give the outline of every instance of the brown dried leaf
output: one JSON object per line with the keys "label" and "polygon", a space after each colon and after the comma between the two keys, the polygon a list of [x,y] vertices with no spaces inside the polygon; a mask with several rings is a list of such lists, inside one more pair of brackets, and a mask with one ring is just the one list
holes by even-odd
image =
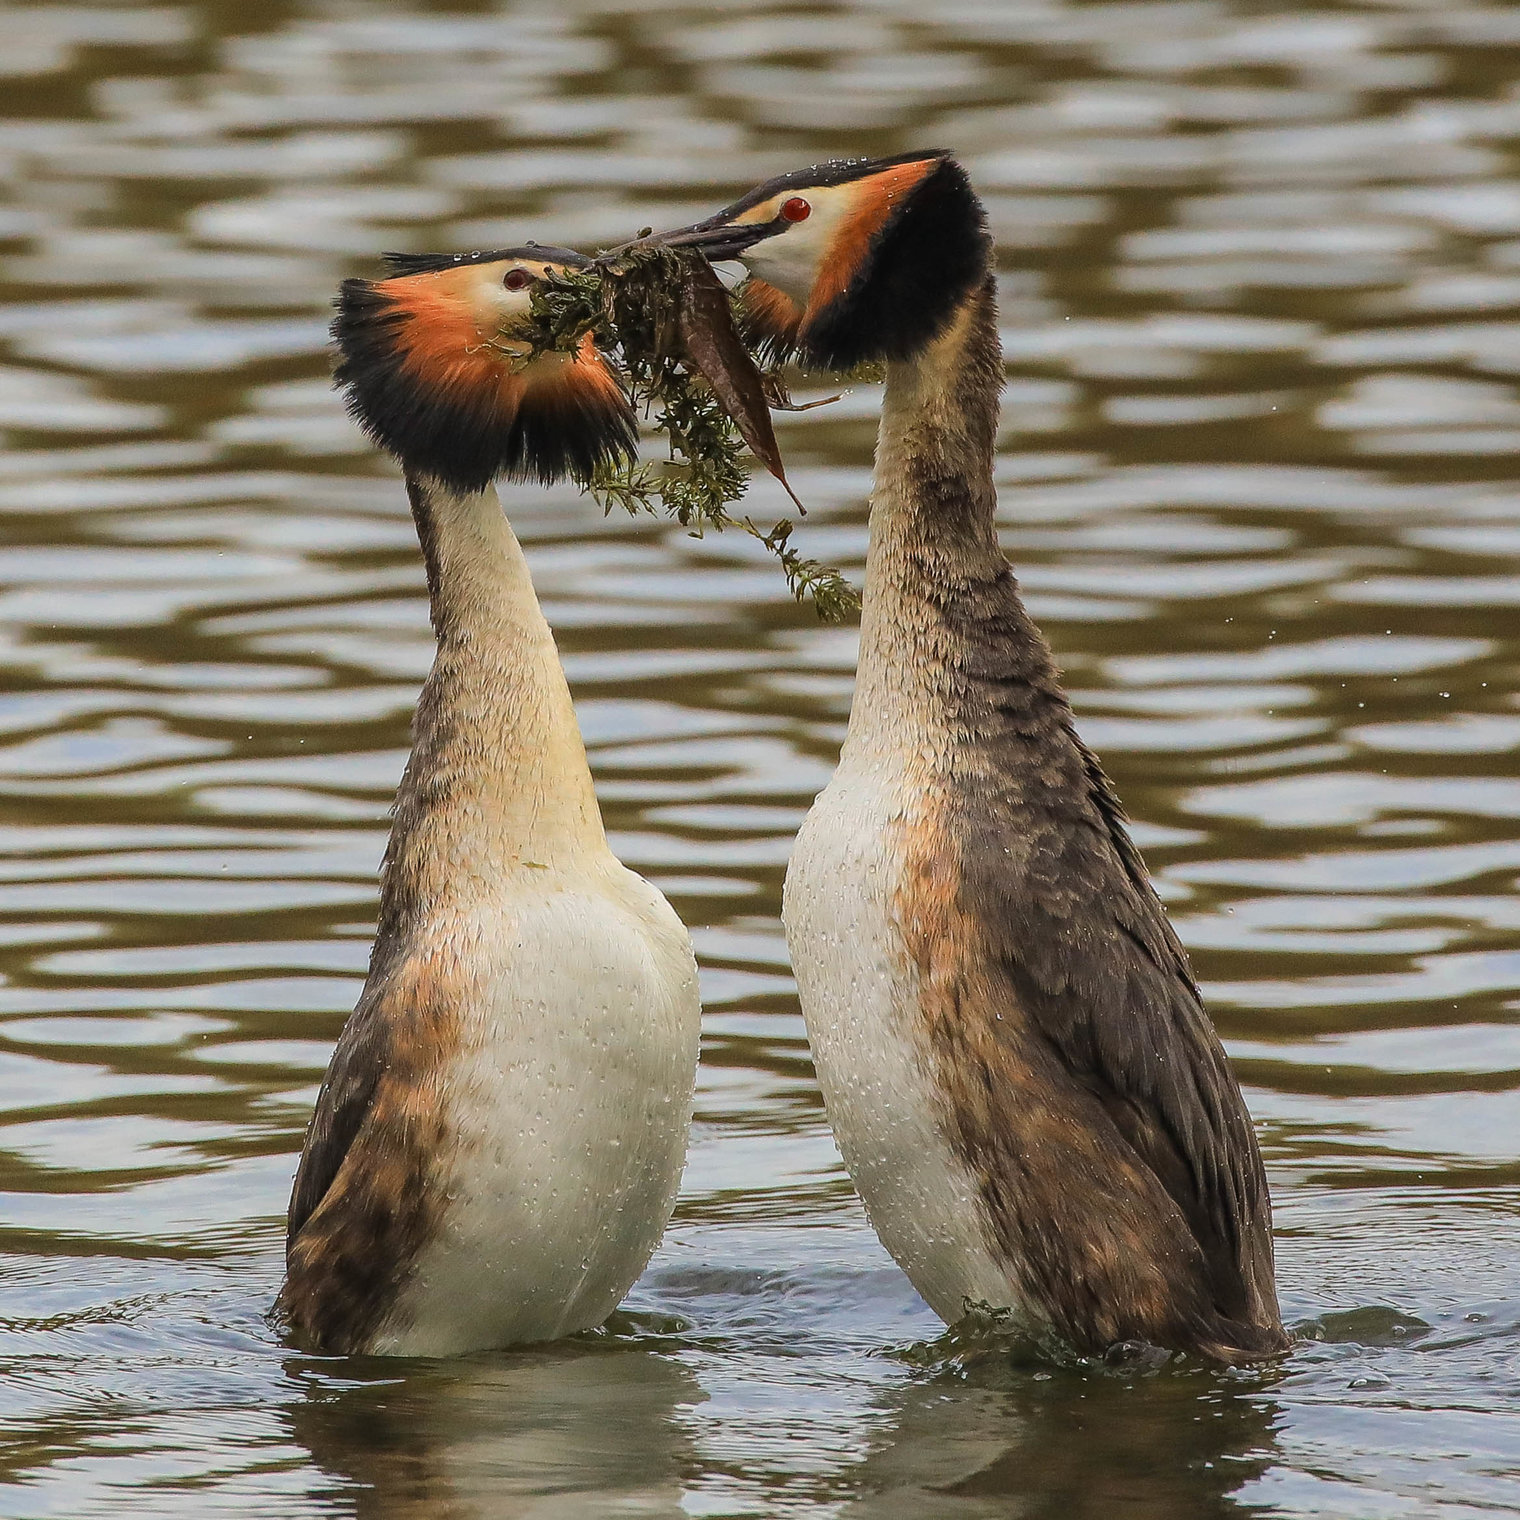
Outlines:
{"label": "brown dried leaf", "polygon": [[800,511],[806,512],[788,483],[773,428],[762,375],[735,329],[728,293],[706,260],[697,256],[684,261],[677,327],[686,352],[736,425],[746,444],[783,486]]}

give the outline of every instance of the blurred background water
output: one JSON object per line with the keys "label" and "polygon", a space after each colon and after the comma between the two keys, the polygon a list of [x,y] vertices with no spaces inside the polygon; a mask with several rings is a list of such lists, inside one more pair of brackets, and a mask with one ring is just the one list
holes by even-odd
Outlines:
{"label": "blurred background water", "polygon": [[[1520,710],[1515,697],[1520,638],[1520,10],[1502,0],[1296,5],[1289,0],[902,0],[504,3],[0,4],[0,1220],[0,1514],[17,1517],[1060,1516],[1477,1516],[1520,1511]],[[537,238],[589,248],[708,210],[763,176],[822,156],[953,146],[984,192],[999,241],[1008,378],[999,466],[1003,535],[1205,985],[1259,1122],[1277,1199],[1284,1309],[1310,1340],[1281,1370],[1247,1375],[1026,1367],[940,1329],[871,1237],[826,1129],[775,915],[791,833],[833,764],[850,696],[854,632],[818,627],[754,544],[599,516],[571,490],[505,493],[567,663],[615,847],[670,895],[697,937],[708,1010],[696,1129],[676,1225],[612,1330],[564,1347],[443,1364],[359,1362],[292,1355],[263,1322],[278,1279],[287,1184],[328,1049],[363,979],[387,809],[431,647],[415,538],[396,475],[347,424],[326,382],[325,303],[381,249],[460,250]],[[812,552],[860,569],[877,391],[780,422]],[[754,510],[783,508],[761,479]]]}

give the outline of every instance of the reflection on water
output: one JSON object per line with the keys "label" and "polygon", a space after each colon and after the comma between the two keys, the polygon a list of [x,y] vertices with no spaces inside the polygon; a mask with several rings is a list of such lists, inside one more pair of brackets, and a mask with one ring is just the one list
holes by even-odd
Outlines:
{"label": "reflection on water", "polygon": [[403,1520],[516,1520],[520,1517],[587,1514],[588,1493],[595,1513],[680,1517],[684,1484],[695,1468],[687,1424],[702,1395],[698,1380],[671,1358],[635,1348],[608,1355],[557,1348],[512,1356],[390,1368],[369,1363],[370,1378],[333,1380],[318,1366],[295,1376],[307,1395],[290,1409],[291,1436],[324,1471],[351,1483],[356,1516]]}
{"label": "reflection on water", "polygon": [[892,1442],[866,1460],[858,1475],[868,1494],[845,1514],[979,1516],[1018,1514],[1045,1520],[1103,1520],[1118,1515],[1144,1520],[1172,1520],[1179,1516],[1238,1516],[1249,1512],[1232,1497],[1245,1483],[1260,1476],[1278,1456],[1272,1433],[1280,1410],[1271,1398],[1214,1375],[1176,1373],[1139,1377],[1066,1371],[1001,1375],[994,1382],[914,1387],[896,1422]]}
{"label": "reflection on water", "polygon": [[[0,1101],[4,1514],[185,1516],[1136,1515],[1473,1516],[1520,1509],[1520,935],[1515,608],[1520,604],[1520,211],[1517,11],[1501,3],[1291,6],[1283,0],[970,0],[702,7],[561,3],[0,4],[0,659]],[[386,810],[431,649],[415,543],[398,482],[344,418],[324,379],[325,303],[383,247],[465,249],[532,237],[587,246],[691,219],[767,174],[836,152],[889,153],[933,142],[957,148],[985,192],[999,247],[1008,380],[998,469],[1003,537],[1067,671],[1083,730],[1107,759],[1250,1092],[1277,1192],[1284,1307],[1309,1339],[1279,1372],[1227,1377],[1185,1368],[1040,1368],[930,1340],[940,1329],[869,1235],[824,1124],[775,915],[790,835],[835,761],[853,677],[854,634],[812,624],[754,543],[598,518],[568,490],[506,496],[562,645],[616,848],[667,891],[696,934],[708,1011],[696,1135],[676,1227],[612,1332],[570,1347],[442,1365],[294,1358],[268,1331],[289,1173],[328,1050],[364,974]],[[862,385],[835,406],[779,419],[812,553],[860,569],[878,389]]]}

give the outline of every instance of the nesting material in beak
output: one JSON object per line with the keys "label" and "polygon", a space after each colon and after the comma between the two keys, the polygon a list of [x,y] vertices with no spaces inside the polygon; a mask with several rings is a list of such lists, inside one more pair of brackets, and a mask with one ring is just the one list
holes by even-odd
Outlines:
{"label": "nesting material in beak", "polygon": [[351,414],[370,437],[410,471],[432,476],[458,491],[475,492],[501,476],[549,483],[569,475],[585,482],[599,465],[631,459],[636,449],[637,423],[622,384],[587,335],[573,353],[547,352],[528,361],[532,287],[546,272],[587,262],[574,252],[531,247],[460,258],[388,255],[396,274],[378,281],[350,279],[341,288],[332,332],[340,357],[334,374]]}

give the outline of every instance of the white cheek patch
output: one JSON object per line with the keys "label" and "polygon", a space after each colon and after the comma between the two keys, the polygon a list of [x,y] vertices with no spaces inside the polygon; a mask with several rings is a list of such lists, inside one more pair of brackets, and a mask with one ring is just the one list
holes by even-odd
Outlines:
{"label": "white cheek patch", "polygon": [[745,252],[742,260],[751,272],[788,295],[800,306],[807,306],[827,244],[810,218],[807,222],[796,224]]}
{"label": "white cheek patch", "polygon": [[531,308],[531,289],[509,290],[501,283],[504,275],[511,265],[494,264],[478,266],[478,274],[468,288],[469,306],[479,320],[488,323],[494,320],[502,329],[515,326],[529,315]]}
{"label": "white cheek patch", "polygon": [[851,209],[854,198],[843,186],[805,191],[802,196],[812,207],[809,217],[760,242],[743,254],[741,259],[750,272],[784,292],[801,306],[806,308],[840,226]]}

